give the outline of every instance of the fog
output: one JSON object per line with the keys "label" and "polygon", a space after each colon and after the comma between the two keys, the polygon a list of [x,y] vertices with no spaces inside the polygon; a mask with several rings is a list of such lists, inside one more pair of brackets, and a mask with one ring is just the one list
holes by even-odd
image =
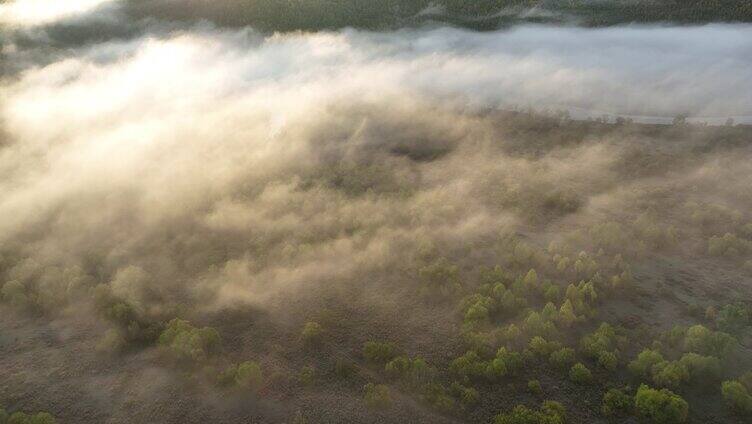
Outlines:
{"label": "fog", "polygon": [[[237,352],[252,353],[284,370],[297,360],[266,348],[286,341],[323,308],[360,310],[355,315],[382,337],[395,337],[430,360],[445,358],[447,351],[431,343],[456,331],[456,324],[440,321],[456,313],[454,305],[423,303],[414,291],[421,286],[421,270],[446,260],[458,266],[463,284],[478,278],[479,268],[497,265],[524,273],[535,263],[543,276],[548,259],[539,258],[552,242],[571,246],[571,253],[603,251],[633,261],[648,281],[656,280],[651,254],[706,255],[708,238],[738,231],[749,220],[752,192],[749,132],[742,124],[752,121],[752,24],[730,24],[676,27],[630,25],[593,29],[565,26],[524,25],[485,33],[431,24],[379,32],[354,29],[278,33],[208,21],[180,22],[128,14],[119,5],[96,1],[58,2],[49,10],[36,1],[20,0],[0,5],[2,78],[0,89],[0,282],[20,285],[34,307],[53,317],[56,334],[80,331],[82,320],[91,325],[81,338],[91,345],[110,325],[96,315],[97,287],[131,306],[142,319],[165,321],[178,316],[228,329],[234,322],[217,314],[251,310],[273,323],[251,348],[236,340]],[[438,418],[405,400],[406,416],[428,422]],[[327,399],[289,401],[306,410],[312,402],[356,403],[329,393]],[[727,278],[739,280],[747,256],[739,254]],[[271,422],[280,422],[281,409],[260,409],[256,412]],[[720,297],[750,296],[750,285],[740,285]],[[639,126],[640,121],[670,123],[679,117],[675,125]],[[328,418],[342,421],[350,413],[345,409]],[[658,306],[644,319],[662,317]],[[709,294],[716,286],[694,288]],[[612,124],[620,116],[635,120]],[[119,409],[114,422],[128,415]]]}

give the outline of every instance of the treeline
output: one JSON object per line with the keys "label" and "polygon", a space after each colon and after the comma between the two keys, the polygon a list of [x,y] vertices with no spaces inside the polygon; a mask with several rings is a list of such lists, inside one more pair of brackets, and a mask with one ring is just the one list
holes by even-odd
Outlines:
{"label": "treeline", "polygon": [[595,2],[584,0],[559,1],[527,0],[481,0],[477,1],[457,0],[314,0],[296,1],[258,0],[208,2],[197,0],[180,1],[128,0],[130,11],[140,16],[149,15],[174,19],[209,19],[223,25],[239,26],[250,25],[265,31],[317,30],[350,27],[380,30],[424,23],[427,19],[480,30],[492,30],[504,25],[528,22],[549,22],[570,23],[574,19],[585,25],[602,26],[631,23],[673,22],[678,23],[727,22],[752,22],[752,3],[741,0],[680,0]]}

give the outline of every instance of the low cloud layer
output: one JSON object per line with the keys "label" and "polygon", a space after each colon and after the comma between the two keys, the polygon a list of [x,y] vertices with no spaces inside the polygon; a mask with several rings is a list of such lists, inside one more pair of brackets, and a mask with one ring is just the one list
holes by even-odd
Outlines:
{"label": "low cloud layer", "polygon": [[[189,277],[191,290],[207,290],[222,299],[251,299],[258,294],[251,287],[275,287],[276,281],[297,282],[351,277],[356,270],[388,261],[390,246],[401,238],[420,239],[422,231],[446,232],[446,236],[502,229],[526,219],[512,211],[499,215],[483,206],[485,172],[534,173],[543,189],[559,178],[571,178],[573,186],[554,190],[611,190],[599,185],[614,153],[603,147],[585,147],[538,163],[498,156],[489,162],[485,158],[499,136],[499,126],[484,114],[501,108],[583,109],[589,112],[670,117],[681,114],[722,119],[751,114],[752,28],[738,24],[686,28],[614,28],[597,30],[528,26],[500,32],[480,33],[448,28],[376,33],[354,31],[261,35],[252,29],[222,30],[204,26],[119,42],[108,42],[66,51],[59,60],[25,69],[5,84],[2,117],[5,139],[0,158],[2,184],[0,238],[4,243],[23,242],[30,254],[50,263],[80,266],[93,251],[123,295],[141,303],[147,294],[129,289],[120,276],[130,267],[150,268],[162,276],[138,279],[138,286],[182,284]],[[363,190],[406,194],[402,196],[351,197]],[[10,56],[23,55],[23,47],[12,46]],[[310,251],[309,242],[323,245]],[[440,158],[440,167],[427,165]]]}

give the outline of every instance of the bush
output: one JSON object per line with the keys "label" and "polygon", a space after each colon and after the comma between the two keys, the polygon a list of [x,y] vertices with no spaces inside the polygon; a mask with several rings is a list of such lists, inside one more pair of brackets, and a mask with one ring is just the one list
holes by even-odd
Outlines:
{"label": "bush", "polygon": [[384,364],[393,359],[397,354],[397,347],[392,343],[372,342],[366,342],[363,347],[363,354],[365,359],[370,362],[380,364]]}
{"label": "bush", "polygon": [[529,343],[529,348],[532,353],[540,357],[544,358],[549,357],[551,353],[561,348],[561,344],[557,342],[550,342],[539,336],[536,336],[531,339]]}
{"label": "bush", "polygon": [[586,366],[581,363],[578,363],[571,367],[569,372],[569,376],[570,380],[577,384],[589,384],[592,380],[592,374]]}
{"label": "bush", "polygon": [[344,379],[348,379],[352,377],[357,371],[356,364],[352,361],[348,359],[343,358],[339,358],[335,363],[335,374],[340,378]]}
{"label": "bush", "polygon": [[743,415],[752,415],[752,396],[744,385],[737,381],[726,381],[722,383],[722,394],[725,402],[736,412]]}
{"label": "bush", "polygon": [[722,358],[727,356],[734,351],[738,343],[734,337],[726,333],[720,332],[714,332],[701,325],[695,325],[687,330],[685,341],[685,350],[691,352]]}
{"label": "bush", "polygon": [[665,362],[663,355],[659,352],[649,349],[644,349],[637,357],[637,358],[629,363],[628,368],[631,373],[644,379],[651,378],[652,376],[653,367],[658,364]]}
{"label": "bush", "polygon": [[652,370],[653,374],[653,380],[656,385],[663,387],[676,388],[690,379],[689,369],[681,363],[676,361],[665,361],[655,365]]}
{"label": "bush", "polygon": [[458,398],[464,407],[474,406],[479,402],[480,398],[480,393],[475,389],[470,387],[466,387],[457,382],[454,382],[451,387],[452,394]]}
{"label": "bush", "polygon": [[715,381],[720,378],[721,370],[721,366],[720,362],[716,357],[704,356],[694,353],[688,353],[683,355],[679,362],[689,371],[690,379],[696,383],[700,383],[704,384],[710,381]]}
{"label": "bush", "polygon": [[208,327],[200,328],[193,327],[189,322],[176,318],[169,322],[166,328],[159,337],[158,343],[177,360],[180,362],[201,362],[219,351],[221,343],[220,336],[216,330]]}
{"label": "bush", "polygon": [[418,385],[424,383],[429,380],[432,370],[431,369],[425,360],[419,357],[412,359],[404,356],[400,356],[385,364],[385,370],[391,377],[400,379],[412,385]]}
{"label": "bush", "polygon": [[687,402],[679,396],[666,389],[656,390],[645,385],[641,385],[635,397],[635,407],[637,412],[640,416],[649,420],[657,424],[678,424],[686,422],[688,415],[689,408]]}
{"label": "bush", "polygon": [[580,342],[580,347],[584,355],[592,359],[598,359],[603,352],[610,352],[615,350],[619,341],[614,328],[606,323],[602,323],[598,329],[592,333],[583,337]]}
{"label": "bush", "polygon": [[456,375],[465,378],[476,378],[484,375],[489,364],[481,359],[477,352],[473,351],[468,351],[462,356],[453,360],[450,364],[449,370]]}
{"label": "bush", "polygon": [[34,414],[26,414],[22,412],[14,412],[7,420],[7,424],[55,424],[56,422],[55,418],[50,414],[45,412],[41,412]]}
{"label": "bush", "polygon": [[298,379],[301,385],[308,387],[312,386],[315,382],[316,374],[315,368],[311,366],[305,366],[301,368]]}
{"label": "bush", "polygon": [[125,348],[127,343],[124,336],[122,335],[120,331],[113,329],[108,329],[103,337],[99,341],[96,346],[96,350],[101,353],[114,354],[121,352]]}
{"label": "bush", "polygon": [[598,359],[598,365],[605,369],[609,371],[615,371],[618,365],[618,358],[614,352],[603,351],[599,354]]}
{"label": "bush", "polygon": [[566,410],[560,403],[553,401],[545,401],[538,411],[532,410],[523,405],[517,405],[511,412],[498,414],[494,420],[494,424],[561,424],[565,423],[566,417]]}
{"label": "bush", "polygon": [[389,389],[387,386],[379,384],[380,385],[374,385],[373,383],[369,383],[364,386],[364,400],[369,407],[383,409],[390,407],[392,402]]}
{"label": "bush", "polygon": [[301,338],[305,344],[312,345],[320,342],[323,335],[323,329],[321,325],[316,322],[307,322],[304,326],[301,334]]}
{"label": "bush", "polygon": [[576,362],[574,349],[568,348],[561,348],[551,353],[549,357],[549,363],[553,366],[560,369],[565,370],[569,368]]}
{"label": "bush", "polygon": [[263,374],[260,365],[254,361],[248,361],[235,365],[229,366],[219,377],[219,384],[226,386],[232,386],[246,389],[250,389],[254,391],[258,390],[263,384]]}
{"label": "bush", "polygon": [[718,329],[724,332],[740,335],[750,323],[750,319],[749,312],[745,305],[741,303],[737,303],[735,304],[727,305],[720,310],[717,315],[716,322]]}
{"label": "bush", "polygon": [[610,389],[605,393],[601,409],[603,414],[607,416],[620,415],[628,415],[632,408],[633,402],[633,398],[622,390],[616,389]]}
{"label": "bush", "polygon": [[533,379],[535,380],[532,380],[528,381],[527,385],[528,391],[532,394],[537,395],[541,395],[543,392],[542,386],[539,380]]}
{"label": "bush", "polygon": [[444,413],[449,413],[455,409],[455,400],[451,397],[446,389],[443,385],[436,383],[429,383],[423,388],[423,392],[421,397],[423,401],[432,406],[431,407]]}

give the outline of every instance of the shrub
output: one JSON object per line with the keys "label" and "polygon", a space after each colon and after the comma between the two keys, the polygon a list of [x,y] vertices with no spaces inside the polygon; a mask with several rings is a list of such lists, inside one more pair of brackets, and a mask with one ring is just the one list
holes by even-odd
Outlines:
{"label": "shrub", "polygon": [[549,357],[549,363],[553,366],[560,369],[565,370],[569,368],[576,362],[574,349],[568,348],[561,348],[551,353]]}
{"label": "shrub", "polygon": [[557,342],[550,342],[539,336],[536,336],[531,339],[529,343],[529,347],[532,352],[536,355],[543,358],[548,357],[552,354],[551,353],[561,348],[561,344]]}
{"label": "shrub", "polygon": [[9,417],[5,409],[1,408],[0,409],[0,424],[6,424]]}
{"label": "shrub", "polygon": [[616,370],[618,363],[618,359],[617,355],[613,352],[604,351],[599,354],[598,359],[598,365],[607,370],[612,371]]}
{"label": "shrub", "polygon": [[109,354],[113,354],[121,352],[125,347],[127,343],[124,336],[122,335],[120,331],[113,329],[108,329],[103,337],[99,341],[96,346],[96,351]]}
{"label": "shrub", "polygon": [[662,387],[676,388],[690,379],[689,369],[681,363],[676,361],[665,361],[655,365],[652,371],[655,384]]}
{"label": "shrub", "polygon": [[752,415],[752,396],[744,385],[737,381],[726,381],[722,383],[722,394],[725,402],[736,412],[743,415]]}
{"label": "shrub", "polygon": [[316,322],[307,322],[304,326],[301,334],[301,338],[303,342],[309,345],[312,345],[320,342],[323,334],[323,329],[321,325]]}
{"label": "shrub", "polygon": [[464,378],[476,378],[482,376],[486,373],[487,363],[481,359],[477,352],[473,351],[468,351],[462,356],[452,361],[449,368],[452,373]]}
{"label": "shrub", "polygon": [[248,361],[235,365],[231,365],[223,372],[219,375],[218,380],[219,384],[225,386],[230,386],[253,390],[254,391],[258,390],[262,385],[263,381],[263,374],[260,365],[254,361]]}
{"label": "shrub", "polygon": [[41,412],[34,414],[28,414],[21,412],[14,412],[7,420],[7,424],[55,424],[56,422],[55,418],[50,414],[45,412]]}
{"label": "shrub", "polygon": [[446,389],[443,385],[436,383],[428,383],[423,389],[422,400],[436,409],[444,413],[448,413],[455,409],[455,400],[451,397]]}
{"label": "shrub", "polygon": [[640,416],[650,420],[657,424],[678,424],[686,422],[689,408],[687,402],[679,396],[666,389],[657,390],[642,384],[635,395],[635,407],[637,412]]}
{"label": "shrub", "polygon": [[566,410],[560,403],[553,401],[544,401],[539,411],[535,411],[523,405],[517,405],[511,412],[498,414],[494,420],[494,424],[564,424],[566,417]]}
{"label": "shrub", "polygon": [[620,415],[626,415],[630,413],[633,403],[633,397],[619,389],[609,389],[604,395],[602,406],[602,413],[607,416]]}
{"label": "shrub", "polygon": [[739,335],[749,325],[750,321],[749,311],[744,304],[740,303],[727,305],[720,310],[717,315],[716,322],[718,329],[725,332]]}
{"label": "shrub", "polygon": [[589,384],[592,380],[592,374],[586,366],[581,363],[578,363],[571,367],[569,372],[569,376],[570,380],[577,384]]}
{"label": "shrub", "polygon": [[476,389],[469,387],[464,386],[458,382],[454,382],[451,386],[451,391],[460,401],[462,405],[466,407],[475,405],[479,402],[480,398],[480,394]]}
{"label": "shrub", "polygon": [[602,323],[598,329],[592,333],[583,337],[580,342],[580,347],[584,355],[592,359],[598,359],[602,352],[611,351],[615,351],[618,340],[615,329],[607,323]]}
{"label": "shrub", "polygon": [[726,333],[720,332],[714,332],[701,325],[696,325],[687,329],[684,346],[686,351],[698,353],[704,355],[713,356],[721,358],[725,357],[735,350],[738,343],[734,337]]}
{"label": "shrub", "polygon": [[385,364],[385,371],[391,376],[402,380],[410,384],[417,385],[425,382],[429,379],[432,372],[426,361],[419,357],[412,359],[404,356],[400,356]]}
{"label": "shrub", "polygon": [[461,290],[461,283],[459,277],[459,270],[457,266],[452,264],[444,258],[440,258],[434,262],[421,268],[418,273],[422,284],[421,292],[428,296],[437,295],[445,297],[453,295]]}
{"label": "shrub", "polygon": [[263,379],[262,371],[260,365],[254,361],[246,361],[238,365],[235,378],[235,382],[239,387],[248,388],[255,390],[261,387]]}
{"label": "shrub", "polygon": [[364,399],[367,405],[372,408],[378,408],[382,409],[390,407],[392,402],[389,389],[387,386],[379,384],[375,386],[373,383],[369,383],[364,386]]}
{"label": "shrub", "polygon": [[216,330],[208,327],[200,328],[193,327],[189,322],[176,318],[169,322],[166,328],[159,337],[158,341],[160,346],[167,350],[175,359],[181,362],[200,362],[205,360],[210,356],[218,352],[221,344],[220,336]]}
{"label": "shrub", "polygon": [[363,349],[363,354],[366,360],[373,363],[384,364],[397,356],[397,347],[392,343],[384,343],[371,341],[365,343]]}
{"label": "shrub", "polygon": [[535,380],[532,380],[528,381],[527,386],[529,392],[535,395],[541,395],[543,392],[542,386],[539,380],[533,379]]}
{"label": "shrub", "polygon": [[752,393],[752,371],[750,371],[739,377],[738,381],[743,384],[750,393]]}
{"label": "shrub", "polygon": [[339,358],[335,363],[335,373],[338,377],[343,379],[347,379],[353,376],[357,371],[355,363],[350,360],[342,358]]}
{"label": "shrub", "polygon": [[716,357],[704,356],[694,353],[688,353],[683,355],[679,361],[689,372],[691,380],[698,383],[705,383],[709,381],[714,381],[720,379],[721,370],[721,366],[720,362]]}
{"label": "shrub", "polygon": [[723,236],[713,236],[708,241],[708,253],[713,256],[719,256],[734,259],[749,252],[752,248],[752,242],[738,238],[735,234],[727,233]]}
{"label": "shrub", "polygon": [[316,376],[316,372],[314,367],[310,366],[305,366],[301,368],[298,378],[301,385],[308,387],[313,386]]}
{"label": "shrub", "polygon": [[665,362],[665,360],[661,353],[650,349],[644,349],[637,357],[637,358],[629,363],[628,368],[631,373],[642,378],[651,378],[653,367],[657,364]]}

